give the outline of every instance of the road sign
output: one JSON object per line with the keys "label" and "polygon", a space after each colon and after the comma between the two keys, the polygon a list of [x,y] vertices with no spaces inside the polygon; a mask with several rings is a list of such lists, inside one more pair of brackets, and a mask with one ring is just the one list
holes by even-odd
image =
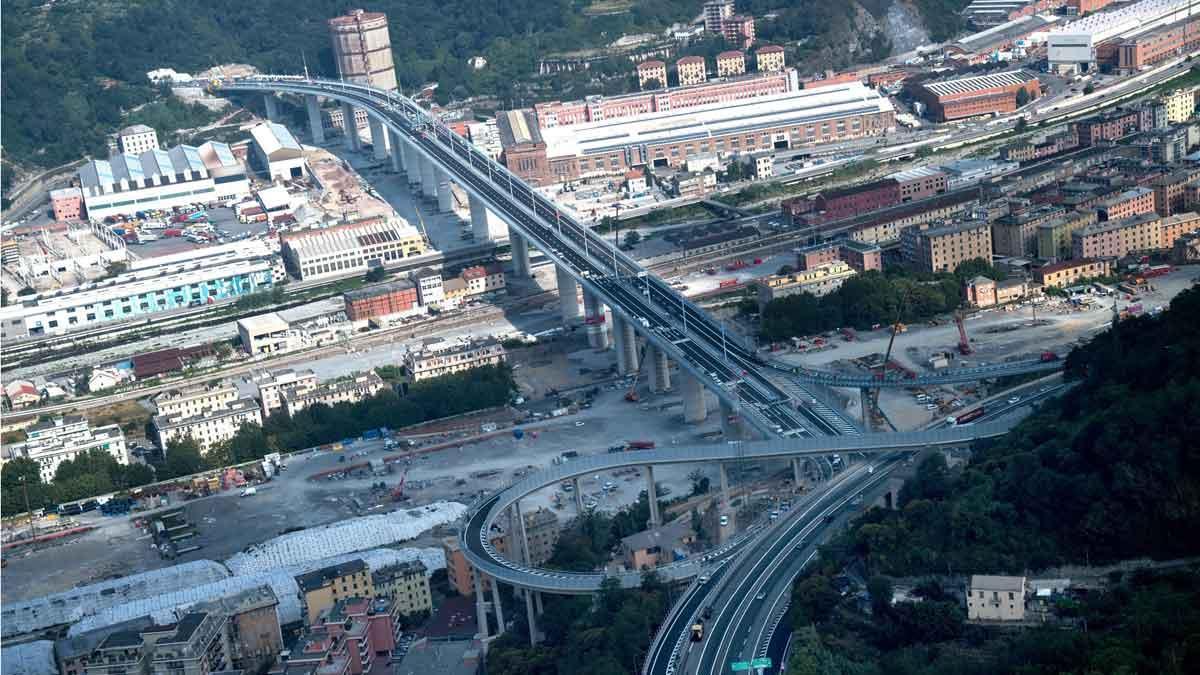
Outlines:
{"label": "road sign", "polygon": [[773,664],[772,659],[768,657],[769,658],[757,658],[752,660],[749,667],[756,669],[762,669],[771,668]]}
{"label": "road sign", "polygon": [[731,668],[733,672],[741,672],[748,671],[751,667],[750,662],[731,662]]}

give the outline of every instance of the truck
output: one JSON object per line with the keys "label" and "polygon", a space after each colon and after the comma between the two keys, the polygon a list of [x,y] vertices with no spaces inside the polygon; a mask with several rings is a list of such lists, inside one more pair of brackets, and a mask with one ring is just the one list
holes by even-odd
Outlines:
{"label": "truck", "polygon": [[961,414],[957,416],[947,417],[947,424],[951,426],[958,426],[967,424],[983,416],[985,408],[981,406],[970,411]]}
{"label": "truck", "polygon": [[636,440],[632,441],[628,441],[626,445],[630,450],[641,450],[654,449],[657,444],[653,441]]}
{"label": "truck", "polygon": [[1041,353],[1040,358],[1040,362],[1050,362],[1057,361],[1060,357],[1054,352],[1046,351]]}
{"label": "truck", "polygon": [[239,497],[248,497],[253,496],[257,494],[257,487],[250,487],[242,490]]}
{"label": "truck", "polygon": [[1143,271],[1142,275],[1147,278],[1161,276],[1168,274],[1172,271],[1172,267],[1168,264],[1161,264],[1159,265],[1154,265],[1150,266]]}
{"label": "truck", "polygon": [[737,286],[738,284],[737,280],[723,280],[719,282],[719,288],[729,288]]}
{"label": "truck", "polygon": [[691,642],[699,642],[703,640],[704,630],[703,622],[698,620],[698,621],[691,625]]}
{"label": "truck", "polygon": [[549,414],[552,417],[560,417],[565,415],[568,413],[568,409],[564,407],[560,407],[551,410]]}

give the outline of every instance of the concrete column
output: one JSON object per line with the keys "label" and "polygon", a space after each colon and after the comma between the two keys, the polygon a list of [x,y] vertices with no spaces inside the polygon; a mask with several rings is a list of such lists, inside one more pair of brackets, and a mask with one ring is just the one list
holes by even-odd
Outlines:
{"label": "concrete column", "polygon": [[391,155],[392,168],[394,172],[400,173],[405,171],[404,144],[397,133],[389,129],[390,157]]}
{"label": "concrete column", "polygon": [[359,151],[361,148],[361,141],[358,134],[358,130],[355,118],[355,109],[349,103],[342,103],[343,125],[346,147],[352,151]]}
{"label": "concrete column", "polygon": [[482,591],[481,574],[479,571],[473,571],[473,581],[477,619],[477,626],[481,640],[486,640],[488,636],[488,631],[487,614],[483,589]]}
{"label": "concrete column", "polygon": [[486,207],[483,201],[472,194],[468,194],[468,204],[470,212],[472,231],[476,243],[480,243],[493,240],[488,223],[488,215]]}
{"label": "concrete column", "polygon": [[264,95],[266,113],[269,121],[274,122],[279,122],[279,114],[276,97],[272,94],[269,93]]}
{"label": "concrete column", "polygon": [[444,213],[451,213],[453,210],[453,196],[450,178],[448,173],[439,169],[435,172],[438,180],[438,200],[439,212]]}
{"label": "concrete column", "polygon": [[498,591],[498,580],[492,577],[491,582],[491,587],[494,609],[497,620],[497,636],[503,635],[505,631],[505,624],[503,616],[503,611],[500,597]]}
{"label": "concrete column", "polygon": [[572,478],[573,491],[577,512],[581,514],[584,510],[584,504],[582,494],[581,485],[578,477]]}
{"label": "concrete column", "polygon": [[586,318],[589,346],[595,349],[602,350],[608,348],[608,337],[604,320],[605,315],[603,305],[597,297],[585,289],[583,293],[584,303],[584,313]]}
{"label": "concrete column", "polygon": [[665,352],[652,345],[647,346],[647,363],[642,365],[647,368],[651,390],[656,393],[663,393],[671,388],[669,368],[669,361]]}
{"label": "concrete column", "polygon": [[637,373],[639,366],[637,343],[637,337],[632,323],[615,316],[614,337],[618,355],[618,372],[623,375]]}
{"label": "concrete column", "polygon": [[733,407],[723,400],[719,400],[721,417],[720,421],[723,434],[729,439],[737,438],[737,423],[730,420],[736,413]]}
{"label": "concrete column", "polygon": [[526,278],[530,276],[530,258],[527,240],[510,227],[509,234],[509,238],[511,249],[515,276]]}
{"label": "concrete column", "polygon": [[406,175],[413,197],[417,197],[421,185],[422,177],[423,165],[425,161],[422,155],[416,151],[414,146],[405,146],[403,151],[404,155],[406,170]]}
{"label": "concrete column", "polygon": [[426,197],[432,199],[436,199],[438,194],[437,175],[437,170],[432,161],[427,158],[423,158],[421,169],[421,176],[422,194]]}
{"label": "concrete column", "polygon": [[388,157],[387,130],[383,123],[371,115],[369,118],[369,126],[373,148],[373,155],[376,160],[383,160]]}
{"label": "concrete column", "polygon": [[791,460],[792,471],[793,475],[793,482],[796,487],[799,487],[802,481],[803,476],[802,471],[802,463],[800,457],[793,457]]}
{"label": "concrete column", "polygon": [[652,464],[644,466],[647,483],[647,492],[650,511],[650,519],[648,525],[651,529],[661,526],[661,519],[657,502],[657,497]]}
{"label": "concrete column", "polygon": [[564,323],[570,324],[578,321],[581,313],[578,297],[578,283],[564,267],[556,267],[556,273],[561,312]]}
{"label": "concrete column", "polygon": [[683,375],[682,392],[684,419],[685,423],[700,423],[706,420],[707,412],[703,385],[698,378],[690,375]]}
{"label": "concrete column", "polygon": [[730,497],[728,475],[727,469],[725,463],[719,463],[719,477],[721,492],[721,497],[722,503],[728,505],[730,501]]}
{"label": "concrete column", "polygon": [[543,601],[541,591],[537,592],[534,592],[535,602],[538,615],[544,613]]}
{"label": "concrete column", "polygon": [[323,145],[325,142],[325,136],[319,106],[318,98],[314,95],[306,95],[305,98],[307,111],[310,127],[310,133],[312,141],[315,145]]}
{"label": "concrete column", "polygon": [[526,589],[524,593],[527,612],[527,620],[529,631],[531,646],[536,646],[540,641],[540,634],[537,623],[537,614],[534,608],[533,593]]}

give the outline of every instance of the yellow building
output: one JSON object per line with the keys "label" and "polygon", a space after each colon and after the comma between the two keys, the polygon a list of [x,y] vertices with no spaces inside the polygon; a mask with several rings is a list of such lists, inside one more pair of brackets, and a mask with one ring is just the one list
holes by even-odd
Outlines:
{"label": "yellow building", "polygon": [[982,575],[972,575],[967,595],[968,620],[999,621],[1021,621],[1024,617],[1025,577],[1017,577]]}
{"label": "yellow building", "polygon": [[680,59],[676,62],[676,68],[680,87],[704,83],[707,78],[705,58],[699,56],[687,56]]}
{"label": "yellow building", "polygon": [[1109,276],[1112,271],[1111,262],[1107,260],[1079,259],[1081,260],[1070,260],[1055,264],[1047,265],[1034,270],[1034,278],[1045,287],[1052,287],[1063,288],[1073,285],[1081,279]]}
{"label": "yellow building", "polygon": [[418,560],[386,566],[372,572],[371,576],[377,597],[389,598],[399,613],[409,615],[432,611],[432,604],[429,580],[424,564]]}
{"label": "yellow building", "polygon": [[717,57],[717,73],[718,77],[726,77],[740,75],[746,73],[745,58],[743,53],[739,51],[728,51],[720,53]]}
{"label": "yellow building", "polygon": [[826,295],[836,290],[848,279],[858,273],[846,263],[839,260],[833,262],[815,266],[813,268],[782,275],[773,275],[762,278],[757,283],[760,303],[764,305],[774,299],[802,293],[808,293],[815,296]]}
{"label": "yellow building", "polygon": [[650,85],[657,85],[651,88],[663,88],[667,86],[667,68],[665,62],[658,60],[650,60],[640,64],[636,67],[639,83],[639,87],[644,90]]}
{"label": "yellow building", "polygon": [[785,51],[783,47],[775,45],[766,45],[755,50],[756,67],[759,72],[775,72],[782,71],[785,66]]}
{"label": "yellow building", "polygon": [[310,624],[323,612],[330,609],[340,600],[348,598],[375,598],[375,590],[370,572],[365,562],[359,558],[351,561],[323,568],[295,577],[300,592],[303,614],[306,624]]}
{"label": "yellow building", "polygon": [[1165,104],[1167,111],[1167,122],[1172,123],[1177,123],[1189,120],[1194,113],[1196,108],[1194,90],[1190,89],[1176,89],[1162,96],[1160,100]]}

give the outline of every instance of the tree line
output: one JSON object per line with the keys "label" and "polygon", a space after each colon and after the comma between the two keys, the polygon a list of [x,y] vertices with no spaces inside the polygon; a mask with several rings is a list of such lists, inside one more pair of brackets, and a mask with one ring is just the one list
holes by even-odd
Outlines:
{"label": "tree line", "polygon": [[816,334],[848,326],[864,331],[878,324],[889,325],[899,320],[905,323],[923,321],[957,309],[962,303],[964,284],[979,275],[1001,281],[1005,275],[985,260],[979,258],[961,263],[953,273],[919,274],[900,269],[885,272],[867,271],[848,279],[836,291],[820,297],[805,293],[775,299],[767,303],[761,312],[760,334],[765,340],[780,341],[795,337]]}

